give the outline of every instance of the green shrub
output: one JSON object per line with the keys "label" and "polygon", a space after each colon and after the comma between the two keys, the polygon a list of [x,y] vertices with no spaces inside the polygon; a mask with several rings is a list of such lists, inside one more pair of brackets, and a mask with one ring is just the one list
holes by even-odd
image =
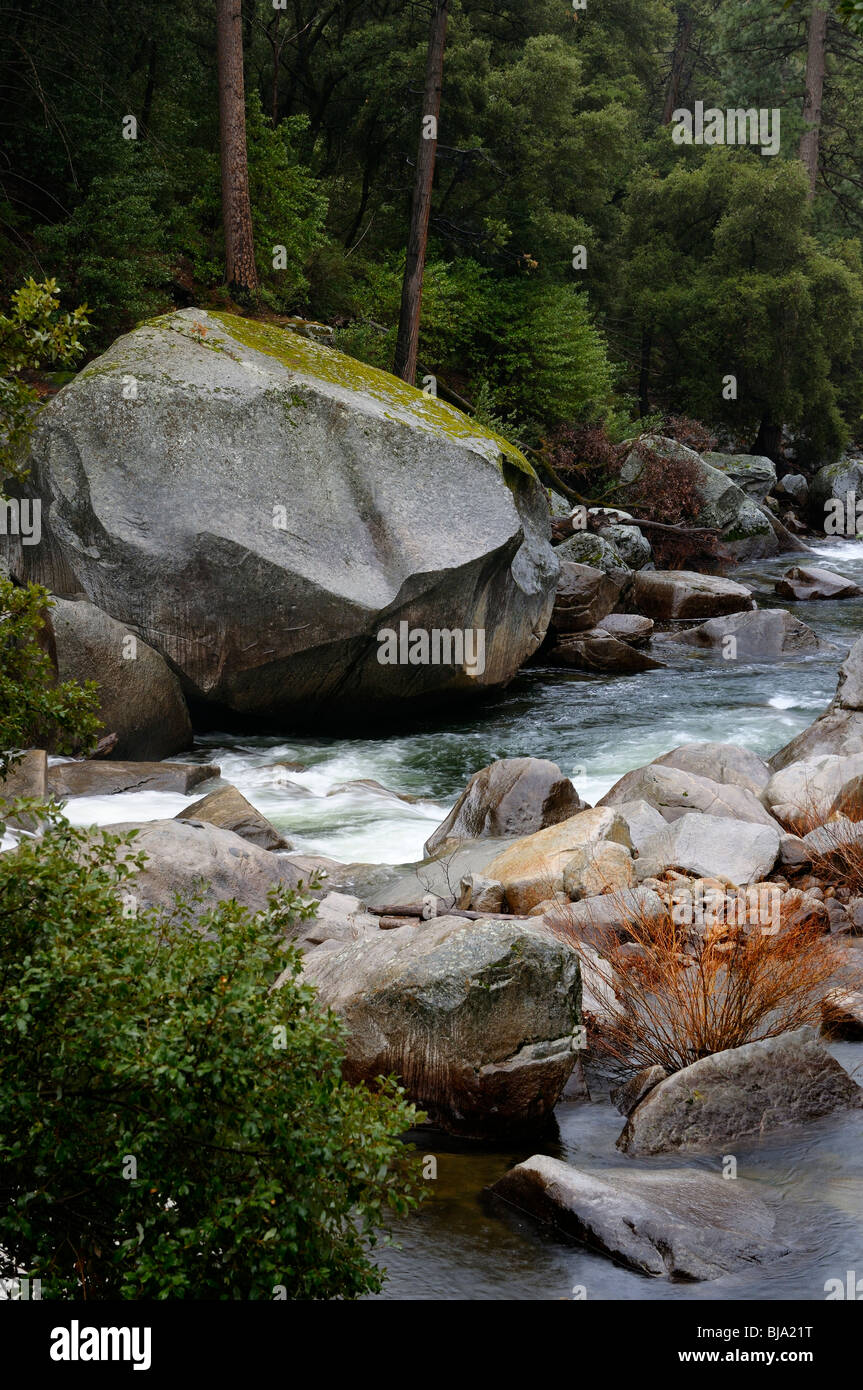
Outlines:
{"label": "green shrub", "polygon": [[[129,915],[129,877],[144,857],[134,853],[133,837],[73,830],[54,813],[45,837],[0,857],[0,1258],[4,1273],[42,1279],[42,1298],[205,1299],[352,1298],[380,1287],[381,1273],[369,1260],[369,1248],[390,1212],[403,1213],[419,1199],[415,1156],[398,1138],[417,1117],[392,1081],[375,1093],[342,1080],[343,1034],[335,1017],[317,1007],[314,990],[298,981],[299,957],[285,933],[312,910],[289,891],[273,896],[268,910],[254,914],[228,901],[195,923],[188,903],[158,918],[152,911]],[[270,988],[283,970],[288,980],[278,991]]]}

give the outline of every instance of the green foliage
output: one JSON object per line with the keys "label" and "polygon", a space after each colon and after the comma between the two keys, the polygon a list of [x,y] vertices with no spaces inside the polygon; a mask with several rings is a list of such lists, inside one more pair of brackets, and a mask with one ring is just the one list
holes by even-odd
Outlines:
{"label": "green foliage", "polygon": [[38,402],[38,395],[34,388],[21,378],[22,372],[55,365],[70,365],[84,353],[81,337],[89,325],[88,308],[84,304],[71,311],[61,311],[57,281],[52,278],[38,283],[31,277],[11,295],[11,307],[8,313],[0,313],[0,479],[22,476],[22,456]]}
{"label": "green foliage", "polygon": [[267,911],[254,914],[229,901],[194,923],[189,903],[165,915],[124,915],[122,896],[143,856],[135,853],[133,837],[73,830],[54,813],[45,837],[0,857],[0,981],[0,1258],[8,1275],[21,1270],[42,1280],[42,1298],[271,1299],[280,1285],[291,1299],[352,1298],[380,1287],[381,1276],[368,1251],[391,1213],[403,1214],[419,1200],[415,1156],[398,1138],[417,1118],[392,1081],[373,1093],[342,1080],[343,1033],[334,1016],[319,1009],[313,989],[298,980],[299,958],[286,936],[312,909],[290,892],[274,895]]}
{"label": "green foliage", "polygon": [[[635,185],[628,201],[631,229],[626,280],[626,306],[653,344],[651,380],[661,399],[706,421],[723,421],[753,438],[761,423],[786,423],[798,432],[800,460],[825,462],[839,453],[847,438],[846,419],[855,426],[863,407],[863,281],[856,242],[837,247],[833,254],[821,248],[811,234],[806,179],[802,166],[724,151],[711,151],[698,163],[677,165],[664,180],[647,173]],[[737,400],[723,400],[723,378],[736,376]]]}
{"label": "green foliage", "polygon": [[0,776],[4,776],[19,751],[32,747],[44,747],[49,741],[56,752],[68,754],[90,751],[101,727],[97,716],[98,695],[95,683],[57,682],[51,660],[44,646],[45,612],[50,599],[47,591],[36,585],[18,587],[0,575]]}

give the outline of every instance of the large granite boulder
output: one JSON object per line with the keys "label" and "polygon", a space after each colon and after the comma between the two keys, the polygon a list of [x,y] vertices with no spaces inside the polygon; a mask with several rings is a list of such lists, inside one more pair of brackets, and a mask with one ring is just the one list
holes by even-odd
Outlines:
{"label": "large granite boulder", "polygon": [[[516,841],[487,863],[483,871],[488,878],[502,884],[510,910],[515,913],[526,913],[543,901],[562,894],[575,898],[601,893],[604,886],[626,888],[631,886],[630,874],[622,860],[630,861],[631,842],[626,821],[611,807],[584,811],[563,822]],[[614,848],[610,856],[605,855],[604,848],[610,841]]]}
{"label": "large granite boulder", "polygon": [[810,1027],[707,1056],[671,1076],[652,1089],[629,1116],[617,1146],[634,1157],[673,1151],[702,1150],[726,1152],[728,1144],[783,1128],[801,1125],[836,1111],[859,1107],[863,1101],[863,1091],[822,1045]]}
{"label": "large granite boulder", "polygon": [[704,462],[723,473],[756,503],[763,503],[776,486],[777,474],[775,465],[769,457],[744,454],[728,454],[713,452],[706,452],[701,456]]}
{"label": "large granite boulder", "polygon": [[653,619],[685,619],[700,620],[753,608],[755,604],[750,590],[735,581],[691,571],[644,571],[636,572],[627,601],[633,611]]}
{"label": "large granite boulder", "polygon": [[296,888],[303,876],[289,860],[252,844],[231,831],[207,824],[173,819],[139,823],[127,822],[106,826],[105,831],[119,835],[136,832],[129,849],[118,850],[118,858],[125,859],[142,851],[147,857],[147,864],[124,885],[124,891],[133,894],[137,907],[170,910],[177,894],[190,899],[195,898],[194,915],[199,917],[223,901],[233,899],[243,906],[258,911],[266,908],[269,893],[278,887]]}
{"label": "large granite boulder", "polygon": [[820,754],[847,756],[863,753],[863,638],[859,638],[840,667],[836,696],[826,711],[809,726],[771,757],[770,764],[774,771]]}
{"label": "large granite boulder", "polygon": [[622,490],[619,495],[623,503],[649,500],[642,495],[644,484],[640,478],[647,464],[646,449],[671,464],[681,464],[690,475],[699,501],[697,525],[717,529],[723,548],[737,559],[754,559],[778,553],[780,546],[769,517],[756,500],[740,487],[730,473],[714,466],[693,450],[672,439],[652,434],[643,438],[630,452],[621,471]]}
{"label": "large granite boulder", "polygon": [[521,837],[565,820],[586,808],[569,778],[565,777],[557,765],[544,759],[522,757],[499,760],[475,773],[444,822],[434,831],[425,844],[425,854],[431,857],[449,843],[486,837]]}
{"label": "large granite boulder", "polygon": [[828,512],[828,505],[832,500],[840,501],[845,505],[849,493],[856,495],[857,499],[863,500],[863,458],[843,458],[818,470],[809,486],[808,495],[808,508],[810,519],[816,528],[824,533]]}
{"label": "large granite boulder", "polygon": [[770,779],[771,771],[767,763],[752,751],[739,745],[714,741],[696,741],[678,747],[654,760],[657,765],[678,768],[698,776],[706,777],[715,782],[739,786],[759,795]]}
{"label": "large granite boulder", "polygon": [[603,806],[615,806],[635,800],[644,800],[657,809],[666,821],[671,823],[692,812],[699,812],[708,816],[729,818],[779,828],[758,797],[749,789],[733,784],[721,783],[675,767],[654,763],[625,775],[598,803]]}
{"label": "large granite boulder", "polygon": [[695,812],[684,815],[644,841],[636,865],[639,882],[654,878],[670,869],[703,877],[715,877],[731,884],[741,886],[762,881],[773,869],[780,852],[782,834],[779,827]]}
{"label": "large granite boulder", "polygon": [[193,764],[173,762],[79,760],[59,762],[49,768],[47,774],[47,788],[49,793],[59,799],[102,796],[132,792],[149,791],[170,792],[188,796],[197,785],[220,777],[220,768],[214,764]]}
{"label": "large granite boulder", "polygon": [[38,547],[11,546],[11,569],[22,580],[38,580],[57,594],[80,593],[164,657],[180,677],[187,697],[249,716],[322,722],[463,699],[505,684],[540,644],[549,618],[558,573],[545,494],[529,465],[515,448],[440,400],[294,332],[234,316],[189,309],[147,323],[121,339],[60,392],[38,417],[23,491],[42,498],[43,539]]}
{"label": "large granite boulder", "polygon": [[350,1081],[373,1083],[379,1076],[396,1073],[410,1095],[436,1123],[452,1132],[477,1139],[533,1132],[547,1124],[574,1065],[580,1020],[580,975],[577,954],[536,921],[476,921],[444,916],[420,924],[371,933],[333,950],[331,941],[305,954],[303,979],[315,985],[321,1003],[336,1010],[348,1028],[345,1074]]}
{"label": "large granite boulder", "polygon": [[595,533],[584,531],[576,531],[555,549],[560,562],[576,563],[600,570],[605,573],[626,572],[630,568],[619,549],[607,536],[607,532]]}
{"label": "large granite boulder", "polygon": [[139,629],[133,622],[119,623],[84,598],[74,602],[54,598],[48,614],[60,681],[96,681],[99,688],[99,716],[107,734],[117,733],[118,739],[111,752],[119,759],[159,760],[190,748],[193,741],[192,725],[180,682],[161,654],[140,636]]}
{"label": "large granite boulder", "polygon": [[792,831],[804,833],[825,821],[834,809],[843,812],[849,807],[853,810],[859,803],[859,786],[863,768],[863,753],[845,757],[833,754],[821,754],[789,764],[775,773],[762,794],[764,803],[781,823]]}
{"label": "large granite boulder", "polygon": [[772,1262],[787,1249],[774,1235],[775,1216],[760,1194],[743,1180],[731,1182],[692,1167],[637,1172],[608,1169],[598,1172],[574,1167],[545,1155],[536,1155],[508,1171],[490,1190],[496,1198],[642,1274],[687,1281],[712,1279],[736,1269],[751,1269],[753,1264]]}
{"label": "large granite boulder", "polygon": [[214,790],[183,809],[177,815],[176,819],[197,821],[229,830],[249,842],[265,850],[290,850],[292,845],[234,786],[229,785]]}

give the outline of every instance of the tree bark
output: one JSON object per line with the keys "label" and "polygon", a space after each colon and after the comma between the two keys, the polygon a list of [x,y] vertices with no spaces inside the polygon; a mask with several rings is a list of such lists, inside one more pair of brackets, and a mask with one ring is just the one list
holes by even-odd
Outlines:
{"label": "tree bark", "polygon": [[[440,112],[442,75],[449,0],[433,0],[422,112],[422,127],[419,140],[414,188],[394,368],[395,374],[410,384],[415,382],[422,289],[437,142],[437,123]],[[428,117],[434,117],[434,137],[426,137],[425,123]]]}
{"label": "tree bark", "polygon": [[814,200],[818,171],[821,116],[826,63],[828,13],[820,0],[814,0],[809,22],[808,42],[803,116],[806,127],[800,141],[799,157],[806,167],[809,179],[809,201]]}
{"label": "tree bark", "polygon": [[216,0],[221,173],[226,269],[226,282],[231,289],[247,295],[258,288],[258,280],[255,263],[247,161],[242,35],[241,0]]}
{"label": "tree bark", "polygon": [[674,49],[662,120],[663,125],[670,124],[679,99],[680,88],[693,30],[693,16],[688,4],[680,4],[677,9],[677,29]]}

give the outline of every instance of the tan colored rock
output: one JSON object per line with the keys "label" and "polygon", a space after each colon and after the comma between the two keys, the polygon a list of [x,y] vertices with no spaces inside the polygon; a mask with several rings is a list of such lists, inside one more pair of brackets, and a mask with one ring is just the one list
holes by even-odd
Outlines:
{"label": "tan colored rock", "polygon": [[582,812],[566,821],[519,840],[493,859],[484,869],[488,877],[501,882],[511,911],[515,913],[526,913],[540,902],[564,891],[564,872],[570,859],[590,846],[611,840],[631,851],[631,842],[626,822],[611,808],[599,808]]}
{"label": "tan colored rock", "polygon": [[212,792],[183,809],[176,818],[182,820],[197,820],[229,830],[265,850],[287,850],[292,848],[291,844],[234,786],[226,786]]}

